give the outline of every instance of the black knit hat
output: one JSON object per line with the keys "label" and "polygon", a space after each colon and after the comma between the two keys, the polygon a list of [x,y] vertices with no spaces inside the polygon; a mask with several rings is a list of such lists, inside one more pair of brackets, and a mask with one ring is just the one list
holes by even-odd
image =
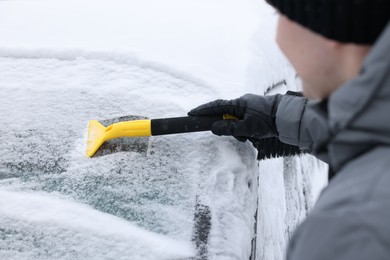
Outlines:
{"label": "black knit hat", "polygon": [[266,0],[269,4],[273,6],[290,19],[322,35],[327,38],[342,42],[362,44],[373,44],[385,27],[390,18],[390,0]]}

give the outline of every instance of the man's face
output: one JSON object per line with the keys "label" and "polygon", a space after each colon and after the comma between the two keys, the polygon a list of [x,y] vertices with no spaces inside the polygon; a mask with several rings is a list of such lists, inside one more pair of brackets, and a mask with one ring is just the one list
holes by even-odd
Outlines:
{"label": "man's face", "polygon": [[290,20],[285,15],[280,15],[278,23],[276,40],[281,50],[289,60],[298,74],[302,81],[304,95],[309,98],[318,99],[325,99],[334,90],[343,83],[342,78],[342,67],[340,64],[340,54],[335,42],[329,40],[313,32]]}

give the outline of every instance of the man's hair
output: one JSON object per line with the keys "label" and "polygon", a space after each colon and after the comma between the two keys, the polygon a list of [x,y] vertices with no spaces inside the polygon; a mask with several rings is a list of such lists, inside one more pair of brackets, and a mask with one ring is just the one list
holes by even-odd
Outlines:
{"label": "man's hair", "polygon": [[290,19],[313,31],[322,35],[327,38],[340,42],[347,43],[366,44],[370,45],[374,43],[383,30],[390,19],[390,0],[265,0],[271,5],[275,7],[281,13],[285,15]]}

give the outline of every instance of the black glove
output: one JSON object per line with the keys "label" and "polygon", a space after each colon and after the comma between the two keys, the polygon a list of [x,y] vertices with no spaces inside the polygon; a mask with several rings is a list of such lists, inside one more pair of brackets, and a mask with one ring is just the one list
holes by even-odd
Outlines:
{"label": "black glove", "polygon": [[247,94],[237,99],[229,100],[216,100],[202,105],[191,110],[187,115],[194,116],[209,116],[225,114],[229,114],[237,117],[239,120],[224,120],[216,121],[212,126],[212,132],[217,135],[230,135],[241,141],[245,141],[249,139],[253,144],[254,140],[278,136],[275,121],[275,117],[278,105],[280,103],[282,95],[264,96],[251,94]]}

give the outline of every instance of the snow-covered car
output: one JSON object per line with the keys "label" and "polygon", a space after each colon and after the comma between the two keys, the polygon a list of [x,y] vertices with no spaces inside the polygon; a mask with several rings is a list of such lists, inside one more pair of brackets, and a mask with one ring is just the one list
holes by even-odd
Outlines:
{"label": "snow-covered car", "polygon": [[0,1],[0,8],[0,145],[0,259],[281,259],[286,241],[294,228],[306,215],[326,177],[318,175],[326,168],[313,158],[306,156],[257,162],[255,149],[248,143],[242,143],[232,138],[215,136],[208,132],[142,138],[138,148],[91,158],[85,156],[87,123],[90,119],[105,120],[121,116],[134,115],[151,118],[182,116],[195,106],[217,98],[234,98],[246,93],[269,94],[299,88],[294,73],[273,42],[276,16],[265,3],[249,0],[182,1],[178,0],[154,1],[74,1]]}

